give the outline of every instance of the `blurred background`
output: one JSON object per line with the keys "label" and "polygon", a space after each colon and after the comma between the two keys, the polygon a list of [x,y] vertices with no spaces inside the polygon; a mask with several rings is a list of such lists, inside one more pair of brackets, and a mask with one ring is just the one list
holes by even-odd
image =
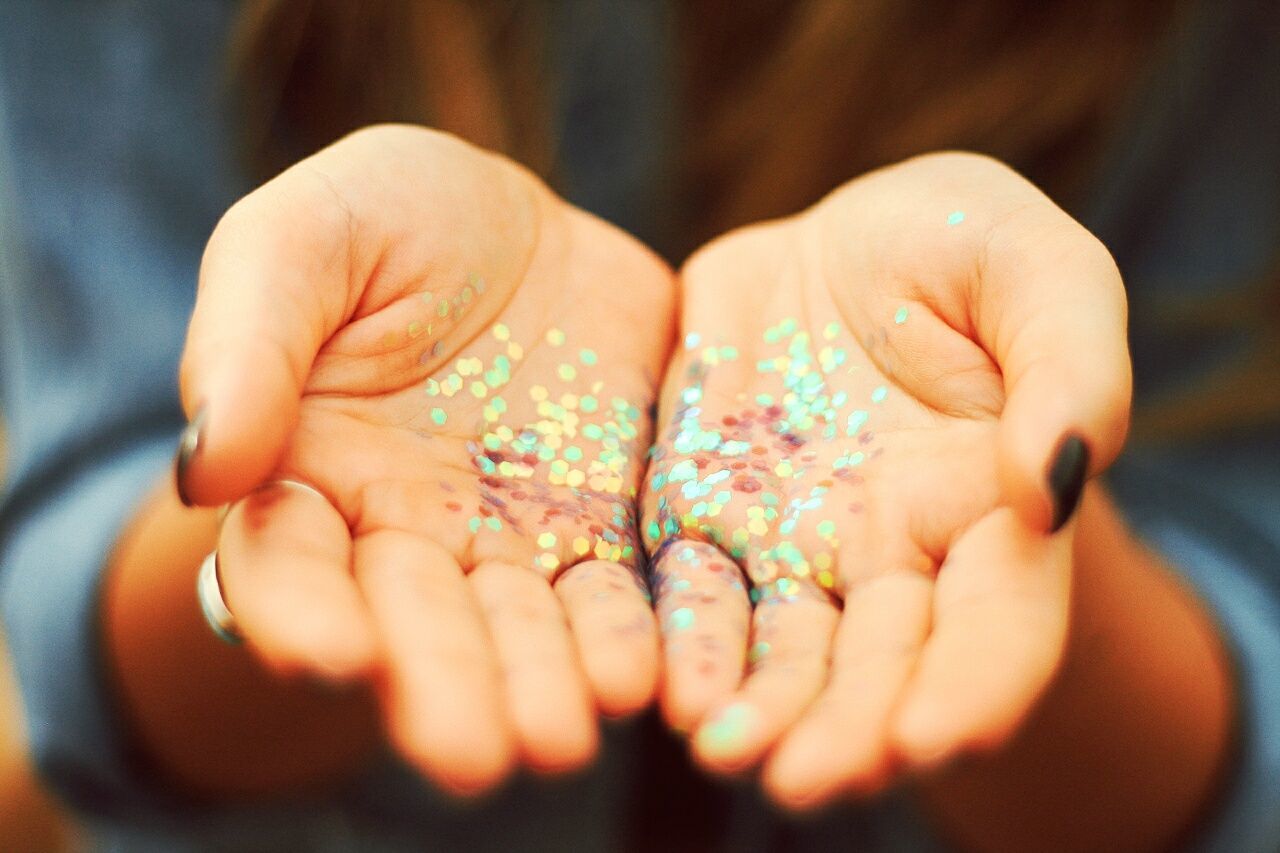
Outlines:
{"label": "blurred background", "polygon": [[[25,726],[21,703],[2,629],[0,629],[0,851],[48,851],[52,853],[76,849],[73,821],[41,786],[32,767],[27,749]],[[0,421],[0,491],[3,491],[6,450],[3,424]]]}

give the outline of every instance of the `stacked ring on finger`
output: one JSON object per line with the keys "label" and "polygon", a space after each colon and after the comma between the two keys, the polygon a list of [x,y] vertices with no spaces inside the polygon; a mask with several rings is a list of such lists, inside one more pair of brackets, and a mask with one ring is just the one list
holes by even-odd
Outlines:
{"label": "stacked ring on finger", "polygon": [[[216,637],[229,645],[239,645],[244,641],[234,616],[226,602],[219,574],[218,548],[214,548],[204,559],[197,574],[196,593],[204,619]],[[288,479],[276,479],[263,484],[260,488],[277,485],[300,489],[328,500],[317,488],[299,481]],[[225,505],[219,509],[219,526],[230,511],[231,505]]]}

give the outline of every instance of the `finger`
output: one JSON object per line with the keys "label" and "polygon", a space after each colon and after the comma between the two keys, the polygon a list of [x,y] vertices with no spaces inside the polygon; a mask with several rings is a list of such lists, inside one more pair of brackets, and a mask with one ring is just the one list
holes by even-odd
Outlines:
{"label": "finger", "polygon": [[825,594],[792,581],[785,592],[772,591],[760,600],[754,612],[751,651],[752,671],[734,695],[718,706],[699,727],[692,742],[694,756],[708,769],[733,773],[757,762],[783,732],[797,721],[827,680],[831,639],[839,613]]}
{"label": "finger", "polygon": [[932,585],[926,576],[912,572],[897,572],[873,578],[849,590],[834,641],[830,680],[820,698],[779,744],[764,768],[763,784],[774,800],[789,808],[814,808],[849,790],[869,793],[884,784],[891,770],[888,731],[889,717],[913,668],[929,628]]}
{"label": "finger", "polygon": [[1070,534],[1046,537],[1029,529],[1010,508],[999,508],[980,520],[955,543],[935,580],[934,627],[892,723],[892,738],[897,751],[914,765],[925,767],[938,765],[960,751],[992,748],[1005,740],[1024,719],[1055,673],[1066,639],[1070,578]]}
{"label": "finger", "polygon": [[662,546],[654,561],[656,608],[662,637],[665,680],[661,689],[661,707],[668,724],[678,731],[689,732],[714,704],[732,693],[742,681],[751,607],[738,565],[712,544],[690,540],[676,540]]}
{"label": "finger", "polygon": [[1126,330],[1127,310],[1123,284],[1112,258],[1100,242],[1044,197],[993,227],[986,242],[980,274],[980,334],[995,357],[1004,378],[1006,401],[1001,417],[999,440],[1000,475],[1003,489],[1025,523],[1038,532],[1056,530],[1074,513],[1087,474],[1100,472],[1118,455],[1127,432],[1132,382]]}
{"label": "finger", "polygon": [[402,753],[447,790],[462,794],[476,793],[494,785],[510,772],[515,755],[514,737],[504,712],[500,677],[480,608],[458,563],[441,546],[412,534],[388,530],[361,536],[355,543],[356,576],[373,615],[386,654],[387,694],[383,702],[389,722],[389,734]]}
{"label": "finger", "polygon": [[320,345],[345,319],[354,286],[350,214],[335,198],[333,190],[312,170],[296,166],[240,201],[226,213],[213,234],[202,259],[199,290],[181,365],[182,400],[198,435],[191,438],[193,455],[179,469],[180,491],[187,502],[215,505],[239,498],[271,473],[295,427],[303,385]]}
{"label": "finger", "polygon": [[523,756],[534,769],[551,772],[580,768],[594,756],[598,743],[593,704],[559,600],[543,578],[530,570],[493,561],[479,565],[469,577],[484,612],[502,673],[509,716],[517,734]]}
{"label": "finger", "polygon": [[351,541],[345,520],[323,497],[307,488],[278,482],[259,489],[234,506],[224,522],[219,540],[219,571],[225,599],[247,641],[270,667],[283,674],[306,672],[334,682],[351,681],[367,673],[376,660],[377,646],[371,620],[350,572]]}
{"label": "finger", "polygon": [[657,628],[647,591],[638,583],[632,571],[618,564],[600,560],[592,560],[572,567],[557,579],[555,587],[571,626],[583,671],[602,711],[609,716],[620,716],[640,710],[652,700],[658,679],[658,645]]}

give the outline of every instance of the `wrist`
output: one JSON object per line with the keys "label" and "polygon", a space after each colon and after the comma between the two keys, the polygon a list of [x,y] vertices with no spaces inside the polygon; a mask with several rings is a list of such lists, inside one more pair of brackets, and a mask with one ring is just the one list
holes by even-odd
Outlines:
{"label": "wrist", "polygon": [[146,502],[120,540],[109,564],[102,594],[102,627],[107,672],[131,736],[152,771],[192,795],[212,798],[268,795],[346,775],[371,753],[379,737],[369,698],[363,690],[338,695],[305,683],[281,681],[263,668],[246,648],[228,646],[216,639],[204,621],[194,592],[197,567],[216,541],[216,511],[183,509],[168,482]]}
{"label": "wrist", "polygon": [[1211,799],[1229,750],[1233,691],[1226,652],[1206,607],[1130,531],[1100,486],[1088,487],[1075,526],[1072,624],[1060,671],[1022,729],[1002,748],[924,781],[923,794],[941,823],[968,846],[986,850],[1042,848],[1045,839],[1055,839],[1055,849],[1163,849],[1185,830]]}

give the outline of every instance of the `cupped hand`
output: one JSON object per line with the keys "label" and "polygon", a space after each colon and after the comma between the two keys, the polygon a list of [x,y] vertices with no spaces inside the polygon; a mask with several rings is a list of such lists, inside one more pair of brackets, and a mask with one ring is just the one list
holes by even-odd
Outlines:
{"label": "cupped hand", "polygon": [[182,367],[182,397],[199,439],[179,478],[188,501],[208,505],[232,504],[219,538],[223,593],[250,647],[271,669],[345,683],[369,679],[375,684],[392,741],[426,773],[454,792],[477,791],[498,782],[518,760],[548,771],[584,764],[596,748],[595,711],[623,714],[647,704],[657,681],[657,630],[637,568],[635,495],[650,437],[649,411],[672,337],[673,279],[665,265],[623,233],[565,204],[522,168],[442,134],[412,127],[379,127],[358,132],[295,166],[233,206],[209,242]]}
{"label": "cupped hand", "polygon": [[795,808],[819,804],[843,792],[876,790],[902,767],[928,768],[968,751],[994,747],[1014,732],[1059,666],[1069,620],[1072,513],[1085,479],[1116,456],[1126,430],[1130,383],[1122,283],[1105,248],[1027,182],[999,163],[975,155],[943,154],[920,158],[855,180],[800,216],[731,233],[695,254],[682,272],[681,346],[670,364],[644,500],[644,539],[654,555],[656,603],[665,645],[664,713],[675,728],[691,732],[694,757],[711,769],[733,773],[763,762],[763,783],[775,800]]}

